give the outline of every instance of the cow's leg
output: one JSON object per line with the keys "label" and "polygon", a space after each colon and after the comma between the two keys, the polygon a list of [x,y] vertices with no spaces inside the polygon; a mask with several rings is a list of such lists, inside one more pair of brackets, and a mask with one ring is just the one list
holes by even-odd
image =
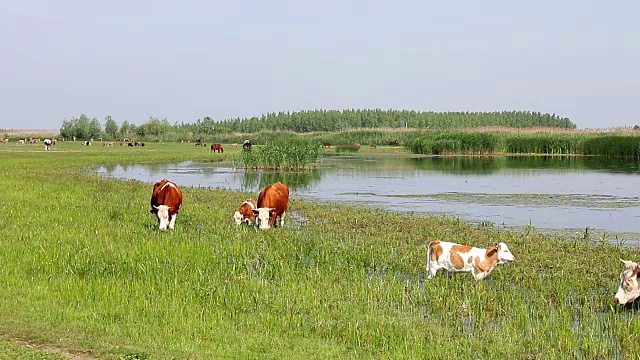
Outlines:
{"label": "cow's leg", "polygon": [[474,271],[472,271],[473,276],[475,280],[482,280],[485,276],[486,278],[487,272],[481,272],[477,273]]}
{"label": "cow's leg", "polygon": [[172,230],[174,229],[176,218],[177,217],[176,214],[172,214],[174,215],[171,215],[171,221],[170,219],[169,229]]}
{"label": "cow's leg", "polygon": [[286,211],[282,213],[280,217],[280,225],[281,227],[284,226],[284,221],[286,213]]}
{"label": "cow's leg", "polygon": [[439,269],[437,266],[438,265],[434,265],[430,264],[427,269],[428,273],[427,277],[428,279],[432,279],[436,274]]}

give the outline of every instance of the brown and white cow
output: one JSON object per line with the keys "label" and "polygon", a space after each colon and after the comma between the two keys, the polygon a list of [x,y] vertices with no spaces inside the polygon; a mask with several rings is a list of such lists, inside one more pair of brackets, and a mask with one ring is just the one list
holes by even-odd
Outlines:
{"label": "brown and white cow", "polygon": [[459,244],[434,240],[428,243],[427,260],[426,266],[429,279],[433,278],[439,269],[445,269],[452,272],[471,272],[475,280],[480,280],[484,278],[499,264],[516,260],[504,242],[499,243],[495,242],[492,246],[485,248],[477,248]]}
{"label": "brown and white cow", "polygon": [[253,210],[257,208],[257,202],[252,199],[248,199],[242,203],[240,207],[235,211],[234,215],[234,219],[237,225],[239,225],[244,222],[249,225],[253,225],[254,217]]}
{"label": "brown and white cow", "polygon": [[280,182],[277,182],[266,187],[260,192],[257,203],[257,209],[253,210],[256,224],[261,229],[268,229],[275,226],[276,218],[280,216],[280,226],[283,226],[289,199],[289,188]]}
{"label": "brown and white cow", "polygon": [[640,277],[640,265],[634,261],[621,260],[624,264],[624,268],[620,275],[620,283],[619,288],[615,295],[614,300],[616,304],[624,305],[632,302],[640,296],[640,287],[639,283]]}
{"label": "brown and white cow", "polygon": [[177,214],[178,214],[182,204],[182,193],[177,184],[166,179],[164,179],[156,183],[155,183],[150,203],[151,203],[151,213],[157,215],[160,230],[170,230],[174,229]]}

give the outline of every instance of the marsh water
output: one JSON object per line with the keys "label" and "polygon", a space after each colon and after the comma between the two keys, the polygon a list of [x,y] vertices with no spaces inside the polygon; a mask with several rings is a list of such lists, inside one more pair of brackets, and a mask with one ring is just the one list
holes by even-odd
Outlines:
{"label": "marsh water", "polygon": [[151,183],[166,177],[184,186],[220,188],[253,192],[257,195],[261,188],[276,181],[281,181],[290,187],[293,198],[307,198],[326,201],[357,203],[391,210],[441,214],[475,222],[491,223],[502,226],[532,226],[543,229],[605,230],[614,233],[633,234],[632,239],[639,239],[640,229],[640,163],[632,159],[607,159],[588,157],[560,156],[446,157],[414,157],[398,156],[376,157],[325,155],[319,168],[313,171],[299,172],[286,172],[246,170],[224,162],[193,162],[100,166],[98,173],[114,177],[140,180]]}

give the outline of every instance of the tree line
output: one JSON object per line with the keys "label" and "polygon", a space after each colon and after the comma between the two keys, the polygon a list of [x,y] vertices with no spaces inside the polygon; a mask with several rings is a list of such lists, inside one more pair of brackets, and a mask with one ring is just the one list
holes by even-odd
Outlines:
{"label": "tree line", "polygon": [[136,125],[126,120],[119,125],[110,115],[106,117],[103,124],[97,119],[83,114],[78,117],[63,121],[60,131],[62,137],[95,138],[105,135],[112,139],[129,137],[152,138],[162,139],[166,141],[234,133],[255,133],[263,131],[290,131],[299,133],[318,132],[331,132],[355,129],[390,128],[410,128],[439,130],[453,128],[497,126],[520,128],[537,127],[552,127],[572,129],[577,126],[568,119],[554,114],[526,111],[480,112],[425,112],[409,110],[398,110],[364,109],[362,110],[313,110],[293,112],[278,112],[264,114],[258,117],[225,119],[219,122],[208,116],[193,123],[178,123],[170,124],[168,120],[151,117],[144,124]]}

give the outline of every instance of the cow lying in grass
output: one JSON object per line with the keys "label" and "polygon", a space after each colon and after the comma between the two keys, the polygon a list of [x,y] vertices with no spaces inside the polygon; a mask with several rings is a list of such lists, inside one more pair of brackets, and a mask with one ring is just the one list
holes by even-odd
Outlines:
{"label": "cow lying in grass", "polygon": [[640,287],[639,283],[640,273],[640,265],[634,261],[621,260],[624,264],[624,268],[620,275],[620,283],[619,288],[614,298],[616,304],[624,305],[632,302],[640,296]]}
{"label": "cow lying in grass", "polygon": [[475,280],[480,280],[484,278],[499,264],[516,260],[504,242],[496,243],[487,248],[477,248],[459,244],[434,240],[428,244],[427,257],[427,270],[429,279],[433,278],[439,269],[445,269],[452,272],[471,272]]}

